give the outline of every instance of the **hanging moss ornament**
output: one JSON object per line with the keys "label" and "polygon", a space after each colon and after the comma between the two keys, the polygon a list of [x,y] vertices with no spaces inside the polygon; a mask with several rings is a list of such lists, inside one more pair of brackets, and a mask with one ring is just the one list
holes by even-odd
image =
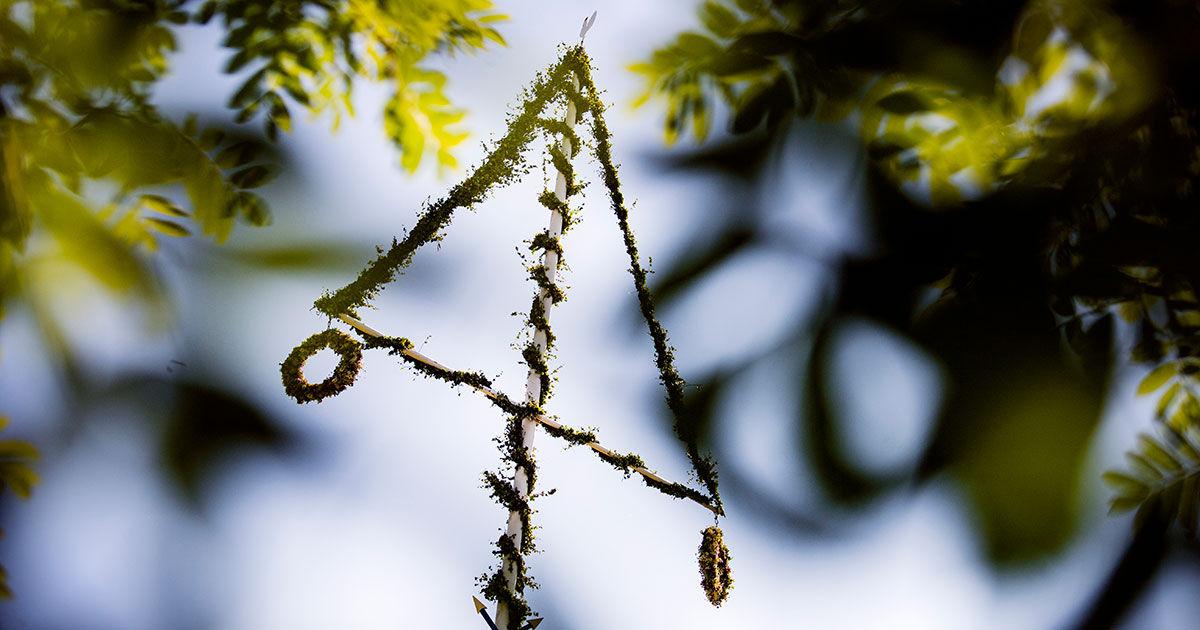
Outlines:
{"label": "hanging moss ornament", "polygon": [[703,531],[703,537],[698,552],[699,567],[702,578],[701,584],[709,601],[716,607],[720,607],[727,597],[733,585],[732,570],[730,564],[730,552],[723,542],[723,533],[717,526],[711,526]]}
{"label": "hanging moss ornament", "polygon": [[[301,403],[319,401],[339,393],[352,385],[361,366],[362,345],[344,333],[335,329],[328,329],[311,336],[294,349],[281,365],[282,382],[286,393]],[[330,376],[318,384],[312,384],[305,379],[302,369],[305,362],[323,348],[330,348],[340,357],[340,361]]]}

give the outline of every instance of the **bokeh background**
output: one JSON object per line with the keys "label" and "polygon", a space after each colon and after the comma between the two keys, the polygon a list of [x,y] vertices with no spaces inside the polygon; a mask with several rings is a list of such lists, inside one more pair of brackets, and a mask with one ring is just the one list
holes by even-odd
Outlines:
{"label": "bokeh background", "polygon": [[[459,164],[478,164],[525,86],[575,40],[580,19],[600,9],[586,43],[604,99],[634,229],[657,274],[660,310],[722,476],[736,588],[723,608],[707,605],[694,558],[709,512],[627,480],[594,457],[538,435],[539,485],[558,492],[535,503],[538,547],[529,565],[541,588],[527,595],[547,628],[1043,628],[1071,626],[1093,602],[1131,538],[1130,518],[1106,516],[1109,493],[1099,478],[1150,424],[1154,402],[1133,395],[1145,367],[1123,365],[1089,402],[1097,424],[1038,424],[1038,414],[1078,413],[1073,402],[1052,406],[1055,373],[1010,386],[1002,380],[1026,368],[965,377],[894,328],[869,317],[846,316],[827,326],[819,314],[839,300],[846,259],[876,251],[876,185],[855,120],[793,123],[739,172],[708,149],[739,146],[716,110],[711,138],[664,146],[662,104],[631,105],[644,90],[644,78],[627,69],[684,30],[702,28],[692,2],[498,2],[506,46],[433,61],[450,78],[446,94],[470,112]],[[71,363],[46,347],[36,313],[16,305],[0,327],[0,400],[13,434],[38,446],[40,482],[29,502],[5,497],[0,554],[16,598],[0,607],[0,626],[15,628],[483,628],[470,602],[506,516],[480,486],[480,472],[497,467],[503,418],[479,395],[420,378],[383,353],[367,352],[355,387],[323,403],[300,406],[283,394],[277,365],[297,343],[326,326],[311,301],[345,282],[467,171],[426,166],[407,174],[379,123],[386,89],[363,82],[354,93],[355,116],[333,133],[328,118],[296,118],[277,144],[283,175],[261,191],[274,212],[271,227],[238,229],[224,246],[194,237],[164,242],[152,268],[166,288],[167,304],[147,310],[78,281],[58,296]],[[419,350],[449,366],[497,375],[500,390],[519,393],[525,374],[515,345],[532,287],[515,250],[547,222],[536,196],[553,172],[543,167],[454,221],[440,247],[420,250],[413,266],[362,315],[371,327],[417,341]],[[559,339],[553,412],[572,426],[596,426],[605,446],[638,453],[668,479],[686,480],[687,460],[671,432],[612,213],[598,183],[586,189],[582,224],[565,239],[568,297],[550,316]],[[1034,523],[997,524],[978,500],[1002,487],[939,468],[919,475],[949,392],[992,379],[1006,401],[1029,391],[1034,426],[997,424],[1022,443],[965,460],[997,475],[1066,475],[1074,490],[997,508]],[[178,27],[179,47],[152,99],[170,118],[227,121],[225,103],[241,81],[220,71],[229,56],[214,25]],[[1198,555],[1185,544],[1151,575],[1120,627],[1200,628]],[[829,493],[814,443],[831,441],[879,488]],[[837,409],[835,436],[812,433],[809,356],[822,345],[826,404]],[[1076,455],[1039,469],[1064,439],[1081,443]],[[324,351],[305,368],[314,381],[336,362]],[[993,353],[1002,364],[1005,339],[965,350]],[[577,169],[595,182],[596,164],[585,151]],[[1032,528],[1051,540],[1021,538]]]}

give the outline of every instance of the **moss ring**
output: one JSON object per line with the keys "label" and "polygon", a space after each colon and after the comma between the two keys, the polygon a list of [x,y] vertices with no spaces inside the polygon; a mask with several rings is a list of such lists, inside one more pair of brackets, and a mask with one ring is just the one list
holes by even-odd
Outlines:
{"label": "moss ring", "polygon": [[[361,366],[362,348],[361,344],[347,335],[335,329],[329,329],[311,336],[292,350],[281,366],[282,381],[287,394],[301,403],[319,401],[339,393],[352,385]],[[340,356],[340,361],[330,376],[318,384],[309,383],[303,376],[302,367],[308,359],[324,348],[329,348]]]}

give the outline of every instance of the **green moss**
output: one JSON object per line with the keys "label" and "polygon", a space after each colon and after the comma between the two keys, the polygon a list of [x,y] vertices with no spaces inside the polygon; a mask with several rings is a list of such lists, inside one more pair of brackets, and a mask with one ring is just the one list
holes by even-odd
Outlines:
{"label": "green moss", "polygon": [[702,577],[701,584],[709,601],[718,608],[728,596],[733,584],[732,571],[730,564],[731,557],[728,549],[723,542],[723,532],[718,528],[714,526],[704,529],[702,541],[698,551],[699,568]]}
{"label": "green moss", "polygon": [[[653,301],[646,284],[647,274],[641,266],[635,239],[628,222],[628,214],[620,188],[616,167],[612,161],[609,131],[602,116],[592,116],[592,134],[596,144],[596,156],[602,167],[602,174],[619,227],[622,232],[641,313],[654,343],[656,365],[659,370],[660,380],[666,392],[666,401],[674,419],[673,426],[676,435],[686,446],[689,459],[697,478],[704,486],[718,513],[723,513],[718,490],[718,482],[715,464],[710,457],[701,454],[694,435],[685,431],[683,393],[684,381],[674,366],[674,349],[670,346],[666,331],[656,318]],[[593,107],[599,106],[598,92],[588,75],[585,80],[580,80]]]}
{"label": "green moss", "polygon": [[568,442],[574,445],[586,445],[594,442],[598,443],[598,439],[594,432],[578,430],[562,425],[556,428],[551,426],[543,425],[543,430],[550,435]]}
{"label": "green moss", "polygon": [[[352,385],[361,366],[362,346],[352,338],[335,329],[328,329],[311,336],[295,348],[281,364],[281,375],[285,392],[299,403],[319,401],[339,393]],[[303,376],[302,368],[305,362],[323,348],[331,348],[341,359],[329,377],[317,384],[309,383]]]}

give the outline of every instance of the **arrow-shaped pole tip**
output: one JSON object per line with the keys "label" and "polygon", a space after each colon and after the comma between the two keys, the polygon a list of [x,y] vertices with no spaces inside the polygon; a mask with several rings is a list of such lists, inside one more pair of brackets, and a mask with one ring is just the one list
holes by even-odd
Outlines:
{"label": "arrow-shaped pole tip", "polygon": [[587,33],[591,28],[594,25],[598,11],[594,11],[592,15],[584,18],[580,32],[580,38],[582,43]]}
{"label": "arrow-shaped pole tip", "polygon": [[478,598],[473,596],[473,600],[477,613],[481,615],[491,630],[499,630],[486,610],[486,605],[481,602]]}
{"label": "arrow-shaped pole tip", "polygon": [[530,630],[533,630],[537,628],[543,620],[542,618],[536,618],[531,620],[525,627]]}

